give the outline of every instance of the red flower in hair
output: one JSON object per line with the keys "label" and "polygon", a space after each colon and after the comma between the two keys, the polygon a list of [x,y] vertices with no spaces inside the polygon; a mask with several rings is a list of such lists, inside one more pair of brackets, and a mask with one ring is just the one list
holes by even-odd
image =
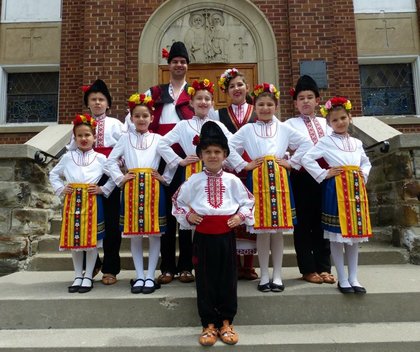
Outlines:
{"label": "red flower in hair", "polygon": [[197,135],[195,135],[192,142],[193,144],[193,145],[197,146],[200,142],[200,137]]}
{"label": "red flower in hair", "polygon": [[295,88],[290,88],[289,93],[290,96],[294,97],[295,93]]}
{"label": "red flower in hair", "polygon": [[91,85],[83,85],[81,88],[84,93],[85,93],[90,89]]}
{"label": "red flower in hair", "polygon": [[347,99],[343,97],[334,97],[330,99],[331,103],[331,105],[335,107],[336,106],[344,105],[347,101],[349,99]]}
{"label": "red flower in hair", "polygon": [[167,59],[169,58],[169,52],[166,50],[168,49],[162,48],[162,53],[161,51],[162,57],[162,58]]}

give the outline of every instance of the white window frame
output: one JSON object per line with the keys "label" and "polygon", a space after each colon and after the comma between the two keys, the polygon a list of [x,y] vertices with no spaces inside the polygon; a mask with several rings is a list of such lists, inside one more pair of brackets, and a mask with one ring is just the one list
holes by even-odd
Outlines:
{"label": "white window frame", "polygon": [[[59,22],[62,18],[62,0],[2,0],[1,17],[1,23],[13,23],[36,22]],[[31,9],[40,8],[44,10],[32,13],[33,14],[28,13]],[[18,11],[13,11],[14,9],[18,9]],[[26,9],[28,12],[24,13]]]}
{"label": "white window frame", "polygon": [[397,0],[399,1],[391,0],[353,0],[354,13],[389,13],[412,12],[416,12],[416,5],[415,0]]}
{"label": "white window frame", "polygon": [[413,82],[414,96],[416,108],[416,117],[420,117],[420,62],[420,57],[416,55],[407,55],[403,56],[386,56],[364,57],[358,57],[358,64],[361,65],[389,64],[398,64],[411,63],[412,67]]}
{"label": "white window frame", "polygon": [[58,110],[57,113],[57,122],[40,122],[24,123],[26,122],[18,123],[7,123],[7,91],[8,73],[23,73],[46,72],[55,72],[59,73],[59,65],[49,65],[6,65],[0,66],[0,127],[14,127],[21,126],[30,127],[45,126],[54,125],[58,123]]}

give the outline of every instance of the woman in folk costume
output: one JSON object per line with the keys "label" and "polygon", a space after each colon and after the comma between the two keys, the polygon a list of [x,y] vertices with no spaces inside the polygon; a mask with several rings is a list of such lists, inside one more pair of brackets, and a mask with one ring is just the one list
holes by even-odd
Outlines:
{"label": "woman in folk costume", "polygon": [[[171,170],[167,167],[162,177],[157,171],[161,158],[157,150],[158,143],[162,136],[149,132],[149,126],[153,119],[153,100],[144,94],[133,94],[129,99],[129,104],[131,120],[135,128],[130,130],[121,137],[111,153],[106,164],[106,168],[117,185],[123,188],[121,207],[121,217],[122,236],[131,238],[131,250],[136,271],[136,279],[132,281],[131,293],[149,294],[161,286],[155,283],[155,272],[159,257],[161,235],[165,230],[166,224],[164,184],[166,185],[170,183],[175,170]],[[143,266],[143,245],[142,240],[146,235],[149,239],[149,257],[148,270],[145,277]],[[122,156],[129,171],[125,175],[121,172],[118,162]]]}
{"label": "woman in folk costume", "polygon": [[[104,234],[104,220],[102,202],[102,194],[106,197],[110,195],[116,184],[110,179],[102,186],[98,186],[98,182],[103,177],[106,157],[94,151],[95,133],[96,122],[90,115],[78,115],[73,122],[74,126],[73,131],[76,149],[68,151],[51,171],[49,177],[51,183],[56,194],[65,196],[60,241],[60,250],[72,250],[72,256],[75,274],[74,283],[68,287],[68,292],[73,293],[77,292],[82,293],[89,292],[93,286],[93,272],[98,252],[97,248],[102,246],[102,241]],[[83,255],[86,251],[86,269],[83,276]],[[63,182],[63,178],[67,181],[67,185]]]}
{"label": "woman in folk costume", "polygon": [[[296,208],[297,222],[293,232],[294,242],[298,266],[303,280],[316,284],[327,283],[333,284],[336,280],[331,273],[330,245],[328,240],[324,238],[321,222],[322,188],[303,167],[299,170],[291,170],[290,176]],[[332,133],[324,118],[316,116],[316,110],[319,104],[319,90],[315,81],[309,75],[302,75],[297,82],[295,88],[291,89],[290,93],[299,112],[299,116],[288,119],[285,123],[298,130],[309,137],[314,145],[323,137]]]}
{"label": "woman in folk costume", "polygon": [[237,176],[223,171],[222,164],[229,154],[227,139],[219,125],[213,121],[208,121],[202,127],[200,136],[196,140],[197,144],[196,153],[202,160],[205,165],[204,171],[192,175],[179,189],[173,197],[173,213],[182,228],[195,229],[193,244],[193,261],[196,275],[197,303],[203,329],[199,339],[200,344],[206,346],[215,345],[218,335],[224,343],[232,345],[238,343],[238,335],[234,330],[232,323],[237,311],[237,285],[236,246],[235,235],[233,229],[243,223],[253,225],[253,214],[254,198],[246,188]]}
{"label": "woman in folk costume", "polygon": [[[246,125],[240,129],[228,140],[232,153],[236,160],[229,161],[236,171],[249,170],[247,186],[255,197],[255,225],[248,228],[251,233],[257,233],[257,246],[261,275],[258,291],[266,292],[270,291],[279,292],[284,290],[281,274],[283,255],[283,239],[282,230],[293,228],[295,217],[293,198],[289,184],[289,179],[287,171],[291,167],[300,168],[300,160],[303,155],[312,145],[309,139],[298,131],[282,123],[274,116],[279,100],[279,92],[272,84],[264,83],[256,86],[253,92],[257,121]],[[268,269],[270,250],[272,255],[273,269],[273,277],[270,281]],[[239,157],[237,153],[233,153],[236,150],[246,152],[252,161],[248,162]],[[288,148],[295,151],[290,161],[283,158]]]}
{"label": "woman in folk costume", "polygon": [[[232,134],[236,132],[244,125],[255,121],[255,114],[253,105],[250,103],[252,99],[249,95],[249,86],[246,81],[244,74],[235,68],[231,68],[226,70],[220,77],[218,81],[218,85],[221,91],[225,93],[230,97],[231,103],[228,107],[217,110],[212,118],[216,119],[223,123]],[[256,235],[248,232],[244,224],[235,228],[237,243],[238,279],[242,279],[253,280],[259,278],[253,266],[254,256],[256,253]],[[246,182],[247,172],[244,170],[236,175],[245,183]],[[245,152],[242,156],[246,161],[251,161]],[[240,260],[243,255],[243,266]]]}
{"label": "woman in folk costume", "polygon": [[[338,289],[343,293],[366,293],[366,289],[360,284],[357,277],[358,255],[358,243],[367,241],[372,236],[367,195],[365,186],[371,167],[369,160],[364,151],[361,141],[350,136],[348,131],[351,120],[351,102],[345,97],[334,97],[321,106],[321,112],[333,130],[332,135],[323,137],[302,159],[302,164],[317,182],[322,183],[323,190],[322,220],[324,231],[324,237],[330,240],[331,254],[338,274]],[[322,169],[315,160],[323,158],[328,165],[328,169]],[[348,273],[345,273],[344,252],[348,263]]]}

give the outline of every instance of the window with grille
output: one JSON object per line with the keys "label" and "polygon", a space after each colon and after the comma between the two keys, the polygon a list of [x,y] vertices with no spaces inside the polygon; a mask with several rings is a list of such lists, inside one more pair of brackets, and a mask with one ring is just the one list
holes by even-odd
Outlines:
{"label": "window with grille", "polygon": [[362,99],[362,103],[363,115],[368,116],[399,115],[412,115],[416,114],[414,91],[412,73],[412,66],[409,62],[405,64],[394,64],[360,65],[360,75]]}
{"label": "window with grille", "polygon": [[59,76],[58,72],[38,72],[34,73],[9,73],[7,80],[7,113],[6,123],[25,123],[48,122],[57,122],[58,100]]}

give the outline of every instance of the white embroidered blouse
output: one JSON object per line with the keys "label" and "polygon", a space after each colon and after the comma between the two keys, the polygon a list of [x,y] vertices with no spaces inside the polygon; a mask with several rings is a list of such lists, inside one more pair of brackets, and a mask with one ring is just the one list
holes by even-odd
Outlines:
{"label": "white embroidered blouse", "polygon": [[[56,195],[60,195],[62,192],[65,186],[64,178],[67,183],[97,184],[105,172],[104,166],[107,159],[103,154],[98,153],[93,150],[86,152],[85,153],[78,149],[72,151],[68,151],[60,160],[58,164],[50,171],[49,178]],[[110,177],[105,185],[101,186],[102,191],[107,198],[115,187],[115,184]]]}
{"label": "white embroidered blouse", "polygon": [[246,225],[250,226],[254,224],[253,212],[254,208],[254,197],[247,189],[239,178],[232,174],[220,170],[217,174],[213,174],[204,169],[204,171],[193,175],[185,182],[183,183],[173,197],[173,202],[172,213],[180,224],[181,229],[192,229],[195,227],[188,222],[187,217],[189,213],[194,212],[200,215],[225,215],[238,214]]}
{"label": "white embroidered blouse", "polygon": [[330,167],[339,166],[358,166],[360,167],[366,183],[371,168],[371,164],[363,148],[361,141],[349,135],[340,135],[333,132],[330,136],[326,136],[320,139],[318,143],[310,149],[302,159],[303,166],[319,184],[327,177],[328,170],[322,169],[316,161],[317,159],[322,158],[327,162]]}

